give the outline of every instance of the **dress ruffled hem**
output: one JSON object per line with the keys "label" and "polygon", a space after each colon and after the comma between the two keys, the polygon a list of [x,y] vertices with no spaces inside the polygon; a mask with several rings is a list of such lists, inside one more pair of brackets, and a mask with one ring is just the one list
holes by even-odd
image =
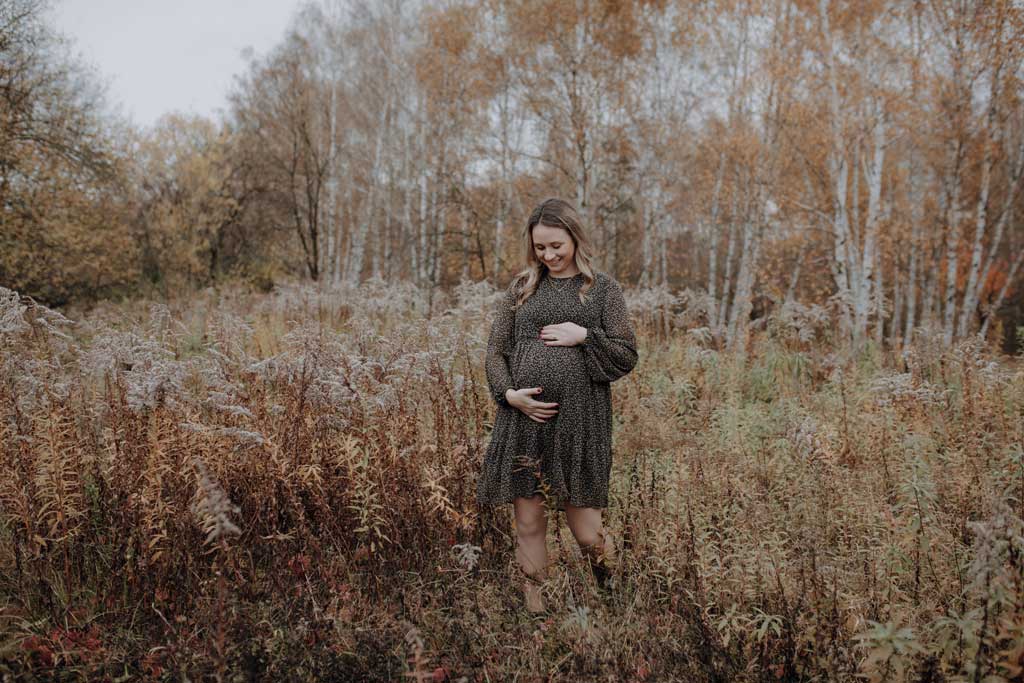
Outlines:
{"label": "dress ruffled hem", "polygon": [[586,438],[604,431],[603,419],[593,411],[588,414],[579,407],[566,407],[566,418],[571,421],[573,412],[585,426],[580,431],[559,429],[557,422],[535,423],[515,408],[501,406],[498,411],[478,483],[477,501],[481,504],[497,505],[511,502],[515,497],[529,497],[542,493],[558,501],[558,509],[564,509],[566,502],[578,507],[607,508],[607,495],[611,461],[611,452],[604,453],[597,440]]}

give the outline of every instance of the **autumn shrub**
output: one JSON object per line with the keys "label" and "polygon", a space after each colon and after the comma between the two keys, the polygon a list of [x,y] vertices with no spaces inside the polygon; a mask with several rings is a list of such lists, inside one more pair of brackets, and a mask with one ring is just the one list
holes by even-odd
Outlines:
{"label": "autumn shrub", "polygon": [[847,355],[825,343],[828,326],[813,309],[779,311],[744,356],[725,352],[680,307],[687,297],[632,291],[630,301],[656,312],[639,325],[641,363],[614,387],[615,457],[606,522],[615,546],[616,594],[600,598],[562,517],[552,517],[548,620],[532,622],[518,607],[509,510],[477,507],[474,489],[494,414],[481,367],[489,319],[499,293],[486,284],[467,282],[440,296],[376,281],[356,289],[282,285],[267,295],[240,290],[204,290],[186,299],[99,306],[74,320],[0,289],[0,544],[0,590],[4,605],[2,673],[18,678],[181,680],[220,676],[299,680],[392,680],[417,675],[435,680],[540,680],[1012,680],[1021,674],[1024,460],[1020,446],[1024,397],[1022,372],[970,341],[945,349],[926,336],[901,355]]}

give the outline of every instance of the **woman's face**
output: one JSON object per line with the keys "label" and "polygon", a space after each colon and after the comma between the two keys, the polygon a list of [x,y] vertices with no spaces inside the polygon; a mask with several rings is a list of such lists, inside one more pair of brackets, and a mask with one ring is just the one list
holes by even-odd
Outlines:
{"label": "woman's face", "polygon": [[557,277],[561,276],[568,277],[575,274],[576,268],[574,256],[575,248],[570,234],[566,229],[559,227],[552,227],[539,223],[532,229],[532,239],[534,254],[539,261],[545,265],[553,276]]}

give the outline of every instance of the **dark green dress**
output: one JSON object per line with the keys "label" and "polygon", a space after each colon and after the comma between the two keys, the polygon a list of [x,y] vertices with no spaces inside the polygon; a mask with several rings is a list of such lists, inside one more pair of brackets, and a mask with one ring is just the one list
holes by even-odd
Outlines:
{"label": "dark green dress", "polygon": [[[516,310],[516,282],[509,286],[501,299],[490,331],[485,364],[490,391],[497,404],[495,422],[478,483],[477,502],[492,505],[511,503],[515,497],[529,497],[541,492],[542,485],[560,510],[567,502],[579,507],[607,508],[609,478],[612,460],[612,421],[610,383],[631,372],[638,359],[634,330],[630,321],[620,285],[605,273],[597,272],[585,305],[578,300],[583,274],[563,279],[548,277],[546,268],[535,293]],[[535,400],[559,403],[558,414],[541,424],[506,403],[505,390],[543,386]],[[577,346],[548,346],[538,337],[542,327],[569,321],[588,329],[585,341]]]}

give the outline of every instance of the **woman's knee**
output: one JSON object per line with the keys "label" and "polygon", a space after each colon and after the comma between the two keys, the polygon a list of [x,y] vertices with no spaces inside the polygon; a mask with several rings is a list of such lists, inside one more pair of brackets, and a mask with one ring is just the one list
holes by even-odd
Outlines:
{"label": "woman's knee", "polygon": [[581,547],[600,545],[604,534],[600,510],[591,508],[580,508],[569,505],[566,514],[567,521],[574,536]]}
{"label": "woman's knee", "polygon": [[537,517],[516,518],[516,528],[517,534],[521,537],[528,538],[542,536],[546,533],[546,520],[543,516]]}
{"label": "woman's knee", "polygon": [[592,548],[590,547],[600,548],[603,544],[604,533],[600,527],[585,527],[574,529],[573,532],[578,544],[583,548]]}
{"label": "woman's knee", "polygon": [[532,537],[542,535],[546,532],[547,519],[542,500],[535,498],[533,499],[518,499],[515,508],[515,523],[517,534],[522,537]]}

